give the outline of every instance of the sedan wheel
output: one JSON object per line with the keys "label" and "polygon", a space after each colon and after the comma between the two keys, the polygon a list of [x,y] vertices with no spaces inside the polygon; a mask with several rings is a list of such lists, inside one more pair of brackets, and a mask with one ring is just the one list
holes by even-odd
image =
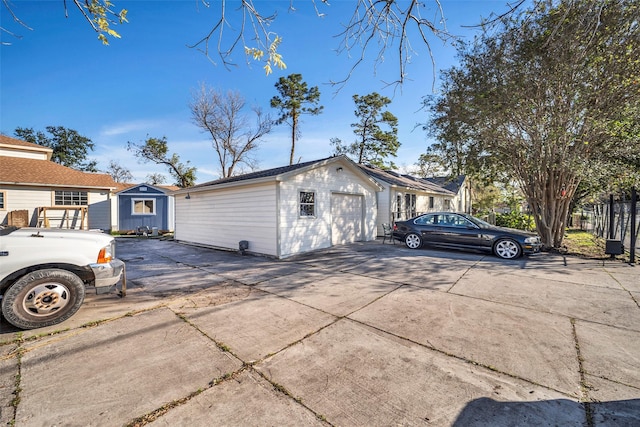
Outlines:
{"label": "sedan wheel", "polygon": [[499,257],[505,259],[512,259],[516,258],[520,256],[522,251],[519,244],[513,240],[507,239],[501,239],[495,244],[494,249],[494,253]]}
{"label": "sedan wheel", "polygon": [[421,247],[422,245],[422,239],[419,235],[414,233],[409,233],[411,234],[406,235],[404,240],[407,247],[411,249],[417,249]]}

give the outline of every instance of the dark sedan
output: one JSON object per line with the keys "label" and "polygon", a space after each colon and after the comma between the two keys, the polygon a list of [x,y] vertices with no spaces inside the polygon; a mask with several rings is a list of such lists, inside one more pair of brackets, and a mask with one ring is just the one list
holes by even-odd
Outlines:
{"label": "dark sedan", "polygon": [[426,213],[405,221],[397,221],[394,226],[393,237],[404,242],[406,246],[412,249],[417,249],[425,245],[430,245],[456,248],[480,250],[492,252],[500,258],[509,259],[517,258],[524,254],[532,254],[540,251],[542,245],[539,237],[535,234],[524,231],[494,226],[479,219],[467,214],[447,212]]}

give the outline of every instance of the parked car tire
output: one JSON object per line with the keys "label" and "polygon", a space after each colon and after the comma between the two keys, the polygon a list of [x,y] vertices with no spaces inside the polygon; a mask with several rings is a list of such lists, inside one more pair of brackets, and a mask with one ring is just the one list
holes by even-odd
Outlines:
{"label": "parked car tire", "polygon": [[2,299],[2,312],[6,320],[13,325],[22,329],[31,329],[55,325],[69,318],[78,311],[83,302],[85,295],[85,287],[83,281],[76,275],[68,271],[60,269],[43,269],[29,273],[22,277],[6,290]]}
{"label": "parked car tire", "polygon": [[516,241],[509,239],[499,239],[495,244],[493,249],[496,256],[505,259],[514,259],[520,257],[522,254],[522,250],[520,246]]}
{"label": "parked car tire", "polygon": [[419,249],[422,245],[422,240],[421,236],[415,233],[408,233],[404,238],[404,242],[407,247],[411,249]]}

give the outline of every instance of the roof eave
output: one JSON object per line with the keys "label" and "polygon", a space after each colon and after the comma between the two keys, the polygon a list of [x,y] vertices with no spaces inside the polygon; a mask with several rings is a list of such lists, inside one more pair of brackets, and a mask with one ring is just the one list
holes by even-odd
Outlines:
{"label": "roof eave", "polygon": [[278,176],[273,176],[236,181],[225,183],[207,185],[181,188],[181,189],[166,193],[169,194],[177,194],[196,193],[229,188],[249,184],[259,184],[272,182],[279,181],[277,178],[281,175],[276,175]]}
{"label": "roof eave", "polygon": [[20,182],[0,181],[0,184],[4,185],[27,186],[43,187],[56,188],[75,188],[92,189],[107,190],[111,191],[116,189],[116,187],[108,186],[83,185],[58,183],[54,184],[46,183]]}

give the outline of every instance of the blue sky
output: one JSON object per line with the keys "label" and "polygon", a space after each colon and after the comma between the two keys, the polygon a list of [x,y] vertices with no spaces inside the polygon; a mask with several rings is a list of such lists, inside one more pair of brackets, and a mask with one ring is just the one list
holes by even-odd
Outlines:
{"label": "blue sky", "polygon": [[[141,164],[126,149],[127,142],[142,143],[147,136],[167,138],[170,152],[197,167],[197,183],[219,178],[219,167],[210,141],[192,122],[188,105],[193,91],[202,83],[223,90],[238,90],[245,98],[248,105],[255,105],[276,116],[268,101],[278,93],[274,86],[279,77],[299,72],[310,86],[319,86],[324,111],[320,116],[304,116],[295,157],[307,161],[326,157],[331,154],[330,138],[337,137],[348,143],[354,139],[350,124],[355,122],[353,96],[377,92],[392,99],[388,109],[399,118],[399,138],[402,145],[394,162],[402,169],[410,168],[430,143],[425,132],[414,127],[426,119],[426,113],[420,110],[422,96],[433,94],[434,71],[428,53],[415,41],[421,56],[414,56],[408,70],[408,81],[401,87],[386,87],[384,82],[396,79],[398,68],[396,58],[391,56],[375,70],[371,61],[361,64],[339,93],[327,82],[344,78],[356,59],[334,52],[341,40],[335,36],[350,16],[355,1],[333,0],[328,8],[320,5],[325,17],[319,19],[308,0],[296,0],[296,12],[287,12],[289,0],[254,2],[263,12],[278,11],[278,17],[272,29],[284,38],[280,49],[288,68],[266,76],[259,62],[248,66],[242,50],[238,49],[235,56],[238,66],[229,70],[219,63],[215,65],[200,52],[187,47],[205,35],[219,16],[218,1],[210,0],[208,9],[198,0],[113,0],[117,9],[127,8],[129,23],[117,27],[122,39],[110,39],[110,46],[103,45],[69,0],[69,15],[66,19],[62,0],[31,1],[13,0],[13,10],[33,31],[16,25],[3,7],[1,14],[2,26],[22,36],[19,40],[3,33],[1,40],[12,44],[0,46],[0,132],[12,136],[16,127],[30,127],[42,131],[47,126],[62,126],[76,130],[93,141],[96,146],[90,157],[104,170],[111,159],[130,169],[136,182],[143,182],[149,173],[164,173],[170,179],[165,168],[151,164]],[[502,13],[507,7],[504,1],[446,1],[442,2],[449,32],[472,40],[476,30],[460,27],[475,24],[492,12]],[[288,164],[290,145],[289,128],[280,126],[264,139],[257,154],[260,170]],[[437,70],[455,65],[455,49],[432,37]],[[424,17],[435,15],[436,1],[425,0]]]}

